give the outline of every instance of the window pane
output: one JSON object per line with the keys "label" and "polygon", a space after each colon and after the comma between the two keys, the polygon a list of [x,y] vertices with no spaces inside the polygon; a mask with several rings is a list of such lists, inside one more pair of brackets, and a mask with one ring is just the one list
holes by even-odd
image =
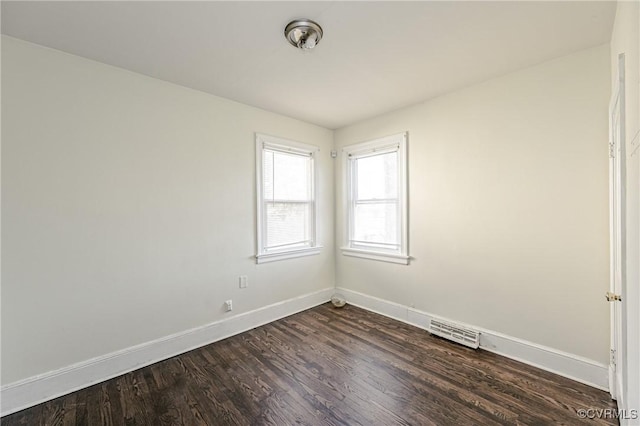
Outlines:
{"label": "window pane", "polygon": [[272,200],[274,196],[274,156],[274,152],[265,150],[263,153],[263,195],[265,200]]}
{"label": "window pane", "polygon": [[357,241],[372,242],[392,244],[399,244],[397,233],[397,203],[394,202],[390,203],[376,203],[356,204],[354,215],[354,230],[353,239]]}
{"label": "window pane", "polygon": [[397,176],[398,172],[398,152],[393,152],[356,159],[357,181],[356,195],[358,200],[369,199],[393,199],[397,198],[398,188]]}
{"label": "window pane", "polygon": [[263,168],[264,196],[265,200],[285,200],[306,201],[311,199],[311,187],[310,183],[311,173],[311,160],[309,156],[290,154],[273,151],[265,150],[263,158],[264,160]]}
{"label": "window pane", "polygon": [[311,216],[311,203],[278,203],[266,202],[266,219],[267,225],[266,248],[309,241],[310,237],[309,233]]}

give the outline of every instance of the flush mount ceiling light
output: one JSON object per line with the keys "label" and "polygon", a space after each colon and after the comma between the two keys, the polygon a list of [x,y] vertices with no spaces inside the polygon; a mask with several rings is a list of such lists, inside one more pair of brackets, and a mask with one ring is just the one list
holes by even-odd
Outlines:
{"label": "flush mount ceiling light", "polygon": [[308,51],[314,48],[320,41],[323,35],[323,31],[319,24],[309,19],[300,19],[290,22],[285,28],[284,34],[290,44],[305,51]]}

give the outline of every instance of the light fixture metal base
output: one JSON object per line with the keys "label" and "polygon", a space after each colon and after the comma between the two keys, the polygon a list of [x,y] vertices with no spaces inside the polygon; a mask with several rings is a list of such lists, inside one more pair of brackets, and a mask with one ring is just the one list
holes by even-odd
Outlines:
{"label": "light fixture metal base", "polygon": [[299,19],[292,21],[285,27],[284,34],[291,45],[304,50],[311,50],[319,43],[323,36],[323,31],[319,24],[309,19]]}

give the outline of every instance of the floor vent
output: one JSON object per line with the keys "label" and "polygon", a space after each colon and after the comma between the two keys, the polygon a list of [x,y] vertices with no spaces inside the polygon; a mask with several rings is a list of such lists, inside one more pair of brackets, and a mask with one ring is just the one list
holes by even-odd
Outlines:
{"label": "floor vent", "polygon": [[476,349],[479,347],[479,337],[480,333],[474,330],[462,327],[458,325],[437,320],[431,320],[428,331],[432,334],[442,337],[463,345]]}

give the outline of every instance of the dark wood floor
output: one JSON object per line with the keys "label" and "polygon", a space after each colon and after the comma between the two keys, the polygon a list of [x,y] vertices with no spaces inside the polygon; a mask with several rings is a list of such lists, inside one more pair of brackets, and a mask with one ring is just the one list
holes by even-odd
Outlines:
{"label": "dark wood floor", "polygon": [[485,351],[475,351],[432,336],[425,331],[352,306],[337,310],[326,304],[102,383],[3,418],[2,425],[259,425],[267,424],[282,425],[300,424],[315,425],[479,425],[512,424],[542,425],[551,424],[618,424],[612,420],[580,420],[577,409],[616,408],[607,393]]}

